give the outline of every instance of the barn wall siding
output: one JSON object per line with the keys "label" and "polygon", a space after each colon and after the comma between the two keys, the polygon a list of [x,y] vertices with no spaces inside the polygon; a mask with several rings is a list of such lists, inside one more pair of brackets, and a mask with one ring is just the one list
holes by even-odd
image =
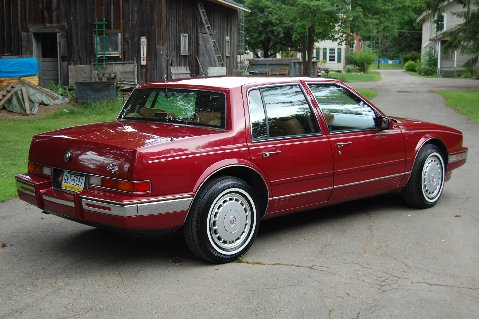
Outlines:
{"label": "barn wall siding", "polygon": [[[137,62],[139,82],[163,80],[165,73],[169,78],[172,66],[188,66],[193,76],[200,74],[198,59],[201,50],[205,49],[198,37],[204,30],[196,0],[116,0],[121,4],[120,31],[122,35],[122,51],[121,58],[115,57],[108,58],[108,62]],[[33,55],[32,30],[47,30],[41,32],[49,32],[48,28],[41,29],[37,27],[56,27],[61,31],[67,47],[62,49],[67,53],[62,60],[64,66],[93,64],[94,54],[93,40],[96,0],[1,0],[0,5],[0,55],[11,56]],[[237,36],[237,11],[226,7],[205,1],[204,5],[227,69],[227,73],[231,74],[236,66]],[[143,36],[147,38],[147,66],[140,66],[140,39]],[[181,55],[181,33],[188,33],[189,55]],[[231,52],[230,57],[225,56],[225,37],[230,36]],[[162,22],[163,10],[166,10],[166,24]],[[164,32],[166,32],[166,47],[163,46]],[[166,25],[166,30],[162,30],[162,25]],[[166,2],[166,9],[161,5]]]}

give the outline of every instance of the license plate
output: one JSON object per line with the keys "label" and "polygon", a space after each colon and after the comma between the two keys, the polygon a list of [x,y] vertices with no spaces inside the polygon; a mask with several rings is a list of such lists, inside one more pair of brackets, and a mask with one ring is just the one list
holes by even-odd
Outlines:
{"label": "license plate", "polygon": [[69,191],[78,192],[83,190],[85,186],[85,175],[71,172],[66,170],[57,172],[56,177],[56,186],[61,189]]}

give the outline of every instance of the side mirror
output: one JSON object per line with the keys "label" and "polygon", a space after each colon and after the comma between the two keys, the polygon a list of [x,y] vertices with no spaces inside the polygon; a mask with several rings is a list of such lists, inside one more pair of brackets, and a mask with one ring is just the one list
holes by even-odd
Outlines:
{"label": "side mirror", "polygon": [[389,117],[378,116],[378,128],[381,130],[386,130],[390,128],[391,126],[391,122]]}

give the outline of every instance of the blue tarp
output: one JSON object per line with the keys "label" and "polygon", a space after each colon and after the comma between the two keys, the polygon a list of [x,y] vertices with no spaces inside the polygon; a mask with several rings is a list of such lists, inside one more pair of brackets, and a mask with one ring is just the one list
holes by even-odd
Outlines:
{"label": "blue tarp", "polygon": [[36,58],[17,58],[13,59],[0,59],[0,78],[15,78],[20,77],[37,75],[39,67],[38,66],[38,62]]}
{"label": "blue tarp", "polygon": [[[401,64],[401,60],[399,59],[395,60],[391,60],[386,58],[383,58],[379,59],[380,63],[383,64]],[[377,64],[378,60],[376,57],[376,62]]]}

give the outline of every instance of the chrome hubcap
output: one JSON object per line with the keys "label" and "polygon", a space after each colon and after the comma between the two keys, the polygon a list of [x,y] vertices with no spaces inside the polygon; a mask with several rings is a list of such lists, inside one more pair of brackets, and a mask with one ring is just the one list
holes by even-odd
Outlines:
{"label": "chrome hubcap", "polygon": [[426,199],[431,202],[436,201],[442,191],[444,178],[443,163],[442,159],[440,155],[436,153],[432,153],[426,160],[423,168],[422,175],[422,187],[423,193]]}
{"label": "chrome hubcap", "polygon": [[229,189],[218,196],[211,207],[208,216],[208,237],[214,248],[218,251],[224,254],[234,254],[246,246],[252,237],[255,221],[255,213],[251,198],[246,192],[241,189]]}

